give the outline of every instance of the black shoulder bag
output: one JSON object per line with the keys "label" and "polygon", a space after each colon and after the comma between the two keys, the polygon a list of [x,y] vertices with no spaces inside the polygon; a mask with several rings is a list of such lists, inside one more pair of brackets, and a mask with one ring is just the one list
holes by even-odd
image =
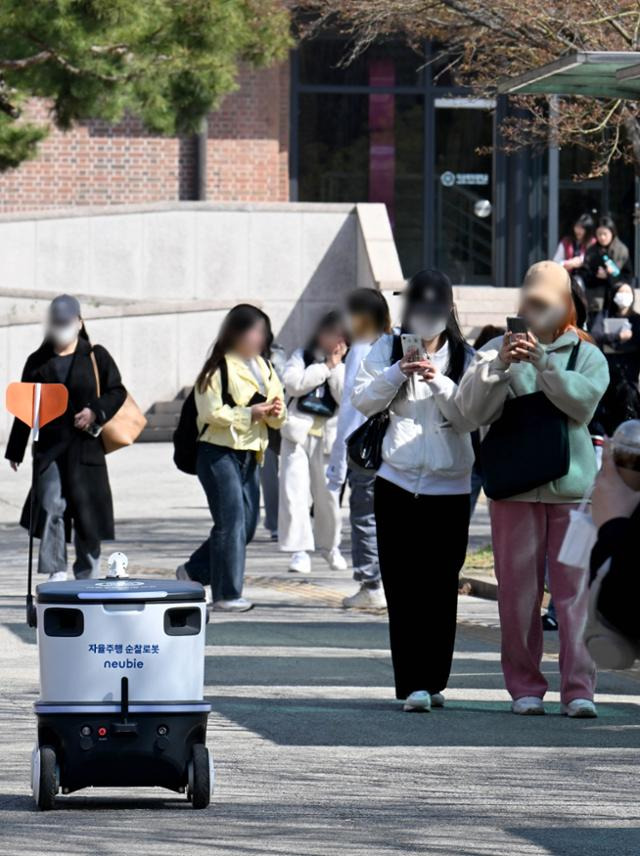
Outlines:
{"label": "black shoulder bag", "polygon": [[[334,415],[338,405],[331,392],[328,382],[324,381],[321,385],[297,398],[297,408],[300,412],[316,416],[328,418]],[[312,364],[315,361],[313,355],[305,350],[303,356],[305,368]]]}
{"label": "black shoulder bag", "polygon": [[[507,499],[522,494],[565,476],[569,472],[570,458],[568,427],[568,417],[541,390],[505,400],[502,414],[490,427],[480,446],[480,460],[483,476],[483,487],[488,498],[496,500]],[[574,371],[581,342],[577,342],[572,350],[565,370]]]}
{"label": "black shoulder bag", "polygon": [[[347,455],[349,464],[356,468],[371,472],[377,471],[382,464],[382,445],[389,423],[389,407],[368,418],[361,426],[351,433],[347,439]],[[394,364],[397,360],[402,358],[402,349],[400,336],[394,334],[390,365]]]}

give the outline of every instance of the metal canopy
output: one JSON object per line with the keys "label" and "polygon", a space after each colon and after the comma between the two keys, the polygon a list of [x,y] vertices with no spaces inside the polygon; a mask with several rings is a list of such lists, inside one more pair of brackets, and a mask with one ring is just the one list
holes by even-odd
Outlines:
{"label": "metal canopy", "polygon": [[498,93],[503,94],[577,96],[586,96],[608,98],[640,99],[640,52],[576,52],[516,77],[505,79],[498,84]]}

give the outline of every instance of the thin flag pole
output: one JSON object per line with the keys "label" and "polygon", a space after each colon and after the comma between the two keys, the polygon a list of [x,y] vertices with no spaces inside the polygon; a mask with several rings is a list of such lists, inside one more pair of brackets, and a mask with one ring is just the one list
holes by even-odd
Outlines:
{"label": "thin flag pole", "polygon": [[26,618],[28,626],[36,627],[36,616],[33,601],[32,586],[36,504],[37,483],[38,477],[37,452],[37,446],[39,438],[42,385],[38,383],[34,385],[33,400],[32,456],[32,476],[30,502],[29,535],[28,566],[28,574],[26,604]]}

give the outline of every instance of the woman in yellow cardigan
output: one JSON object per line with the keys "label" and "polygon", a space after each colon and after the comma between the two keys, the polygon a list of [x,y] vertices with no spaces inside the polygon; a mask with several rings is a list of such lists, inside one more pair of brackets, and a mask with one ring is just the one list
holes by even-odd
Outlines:
{"label": "woman in yellow cardigan", "polygon": [[259,488],[258,469],[268,444],[268,428],[279,429],[286,419],[283,388],[271,364],[261,355],[267,352],[272,337],[269,317],[255,306],[240,304],[232,309],[223,321],[218,338],[196,381],[195,390],[199,437],[197,457],[197,474],[205,491],[214,524],[209,537],[177,571],[178,578],[196,580],[204,584],[211,584],[214,610],[239,611],[251,610],[252,604],[242,596],[247,545],[254,536],[259,513]]}

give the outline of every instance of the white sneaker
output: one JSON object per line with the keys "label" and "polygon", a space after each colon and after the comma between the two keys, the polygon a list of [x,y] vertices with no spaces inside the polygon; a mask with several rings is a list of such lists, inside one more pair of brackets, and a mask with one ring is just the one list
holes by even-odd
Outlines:
{"label": "white sneaker", "polygon": [[220,600],[213,602],[212,610],[217,611],[242,612],[250,611],[253,607],[255,605],[243,597],[230,600]]}
{"label": "white sneaker", "polygon": [[571,718],[598,718],[597,710],[593,701],[586,699],[575,699],[567,704],[561,704],[561,711],[562,714]]}
{"label": "white sneaker", "polygon": [[331,569],[339,571],[346,570],[348,566],[346,560],[337,547],[329,551],[322,551],[323,557]]}
{"label": "white sneaker", "polygon": [[432,693],[431,696],[431,708],[443,708],[445,705],[445,696],[441,693]]}
{"label": "white sneaker", "polygon": [[511,710],[514,714],[521,715],[543,715],[545,711],[542,699],[537,697],[521,697],[512,702]]}
{"label": "white sneaker", "polygon": [[67,570],[63,571],[59,571],[50,573],[48,579],[49,582],[62,582],[67,580]]}
{"label": "white sneaker", "polygon": [[426,691],[415,691],[409,695],[405,701],[403,708],[404,712],[428,712],[431,710],[432,700],[430,694]]}
{"label": "white sneaker", "polygon": [[366,608],[385,609],[387,605],[385,596],[382,587],[374,588],[367,588],[363,584],[356,593],[343,599],[342,604],[345,609],[356,608]]}
{"label": "white sneaker", "polygon": [[290,560],[288,570],[293,573],[309,574],[311,571],[311,560],[309,554],[304,551],[293,552]]}

